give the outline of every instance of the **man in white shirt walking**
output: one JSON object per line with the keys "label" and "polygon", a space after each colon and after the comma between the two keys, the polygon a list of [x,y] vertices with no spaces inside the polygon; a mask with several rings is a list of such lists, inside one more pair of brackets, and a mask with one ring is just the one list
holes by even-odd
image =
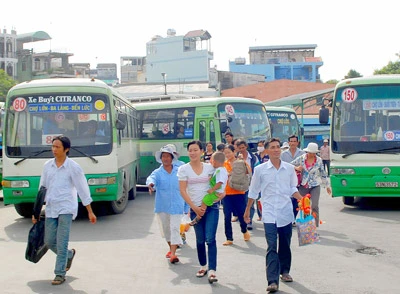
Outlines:
{"label": "man in white shirt walking", "polygon": [[[46,162],[40,179],[40,183],[39,187],[43,186],[47,188],[45,199],[46,203],[45,238],[45,242],[49,249],[56,253],[56,263],[54,272],[56,276],[52,282],[52,285],[61,285],[65,280],[66,272],[71,268],[72,262],[76,252],[75,249],[68,250],[69,237],[72,220],[77,216],[78,208],[78,204],[77,193],[88,212],[88,216],[91,223],[95,224],[97,219],[93,212],[90,204],[92,201],[88,184],[82,169],[78,164],[67,156],[71,147],[71,143],[68,137],[62,136],[58,136],[52,139],[52,150],[54,158]],[[32,215],[32,222],[36,223],[37,220]]]}
{"label": "man in white shirt walking", "polygon": [[265,234],[268,246],[266,257],[266,275],[268,283],[267,291],[272,293],[278,291],[279,285],[279,276],[282,281],[287,282],[292,282],[293,280],[289,273],[291,265],[291,252],[290,245],[292,234],[292,224],[294,220],[291,196],[299,200],[302,198],[297,189],[297,178],[294,166],[281,160],[281,151],[279,139],[273,138],[264,145],[271,159],[266,163],[255,167],[254,172],[249,190],[248,201],[244,216],[245,222],[250,222],[250,209],[261,191],[262,219],[264,226]]}
{"label": "man in white shirt walking", "polygon": [[329,177],[330,173],[330,152],[328,143],[329,143],[328,139],[324,139],[323,142],[323,146],[320,147],[320,156],[323,162],[324,168],[327,172]]}

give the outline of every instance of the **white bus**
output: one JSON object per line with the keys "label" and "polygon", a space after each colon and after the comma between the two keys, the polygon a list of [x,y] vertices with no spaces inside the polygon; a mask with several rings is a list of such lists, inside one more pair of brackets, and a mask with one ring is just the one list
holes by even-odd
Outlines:
{"label": "white bus", "polygon": [[[81,165],[87,178],[93,200],[105,202],[113,213],[122,213],[127,206],[128,198],[133,198],[136,190],[136,175],[138,156],[137,120],[136,111],[130,102],[117,92],[103,82],[95,79],[73,79],[51,79],[37,80],[21,83],[11,88],[6,98],[5,115],[5,131],[3,135],[3,183],[4,204],[14,204],[16,211],[22,216],[31,218],[33,205],[37,194],[40,177],[44,163],[53,157],[51,150],[52,140],[56,135],[64,135],[70,138],[72,145],[68,156]],[[95,126],[95,131],[90,133],[91,126]]]}

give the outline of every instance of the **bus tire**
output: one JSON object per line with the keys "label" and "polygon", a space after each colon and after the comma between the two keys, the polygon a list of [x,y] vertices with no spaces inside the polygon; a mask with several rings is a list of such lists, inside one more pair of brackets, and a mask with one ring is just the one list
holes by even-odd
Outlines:
{"label": "bus tire", "polygon": [[354,205],[354,201],[355,201],[354,197],[342,197],[343,203],[346,205]]}
{"label": "bus tire", "polygon": [[25,218],[31,218],[33,214],[33,209],[34,203],[23,203],[19,204],[14,204],[15,209],[19,215],[24,217]]}
{"label": "bus tire", "polygon": [[128,199],[130,200],[134,200],[136,196],[137,191],[136,188],[137,181],[136,180],[136,176],[135,174],[134,181],[134,182],[131,189],[129,191]]}
{"label": "bus tire", "polygon": [[110,204],[110,212],[113,214],[121,214],[126,209],[128,202],[128,189],[126,184],[124,184],[123,187],[123,193],[122,197],[117,200],[111,201]]}

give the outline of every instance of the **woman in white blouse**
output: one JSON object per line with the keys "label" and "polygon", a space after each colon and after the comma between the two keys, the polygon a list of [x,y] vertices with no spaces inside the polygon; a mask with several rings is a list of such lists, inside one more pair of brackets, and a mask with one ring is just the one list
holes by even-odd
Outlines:
{"label": "woman in white blouse", "polygon": [[[208,206],[205,210],[200,207],[204,196],[206,195],[209,188],[209,181],[210,177],[213,173],[214,169],[211,164],[201,162],[201,157],[203,153],[203,147],[202,142],[196,140],[188,143],[187,148],[190,162],[179,167],[178,174],[181,195],[190,207],[190,215],[192,220],[197,216],[201,218],[199,222],[194,227],[195,232],[198,258],[201,267],[195,275],[200,278],[203,277],[208,273],[208,279],[209,283],[217,282],[218,280],[216,276],[217,258],[216,233],[219,217],[219,201],[211,206]],[[208,255],[206,251],[206,243],[208,248]],[[208,269],[207,266],[207,254],[208,256]]]}

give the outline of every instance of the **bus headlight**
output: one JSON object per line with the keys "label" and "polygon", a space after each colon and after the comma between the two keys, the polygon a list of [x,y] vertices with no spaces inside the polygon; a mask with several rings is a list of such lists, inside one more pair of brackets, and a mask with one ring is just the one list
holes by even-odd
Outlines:
{"label": "bus headlight", "polygon": [[106,185],[115,184],[116,182],[116,177],[107,177],[103,178],[91,178],[88,180],[88,184],[92,186],[95,185]]}
{"label": "bus headlight", "polygon": [[10,188],[28,188],[30,187],[29,182],[25,180],[19,181],[13,181],[3,180],[2,183],[3,187]]}
{"label": "bus headlight", "polygon": [[347,185],[347,181],[344,179],[343,178],[341,182],[342,186],[346,187]]}
{"label": "bus headlight", "polygon": [[354,169],[348,168],[333,168],[330,170],[331,174],[343,175],[344,174],[355,174],[355,173]]}

